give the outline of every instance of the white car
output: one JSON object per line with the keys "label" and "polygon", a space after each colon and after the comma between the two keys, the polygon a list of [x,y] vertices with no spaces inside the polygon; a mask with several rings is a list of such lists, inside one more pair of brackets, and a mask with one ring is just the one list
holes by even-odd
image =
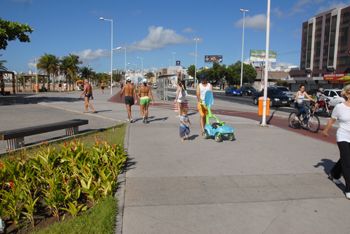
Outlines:
{"label": "white car", "polygon": [[332,106],[334,106],[345,101],[345,100],[341,95],[342,90],[340,89],[325,89],[324,91],[324,95],[330,100],[329,104]]}

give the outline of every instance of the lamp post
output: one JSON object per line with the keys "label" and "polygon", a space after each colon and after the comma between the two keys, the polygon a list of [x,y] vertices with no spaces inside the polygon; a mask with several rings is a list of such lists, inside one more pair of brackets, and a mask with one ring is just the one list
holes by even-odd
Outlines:
{"label": "lamp post", "polygon": [[118,48],[114,48],[113,50],[117,50],[124,49],[124,68],[125,78],[126,76],[126,64],[127,66],[126,59],[126,47],[116,47]]}
{"label": "lamp post", "polygon": [[195,44],[195,69],[194,74],[195,88],[197,87],[198,83],[197,76],[196,78],[197,70],[197,48],[198,44],[197,46],[199,40],[201,39],[197,38],[194,38]]}
{"label": "lamp post", "polygon": [[244,46],[244,37],[245,21],[245,13],[249,11],[249,10],[241,8],[240,10],[243,14],[243,18],[242,31],[242,41],[241,58],[241,66],[240,83],[240,87],[242,87],[243,83],[243,68]]}
{"label": "lamp post", "polygon": [[144,71],[143,62],[143,58],[142,57],[138,57],[136,58],[141,60],[141,67],[142,77],[143,75],[143,69]]}
{"label": "lamp post", "polygon": [[107,19],[103,17],[100,17],[99,19],[104,21],[108,21],[111,22],[111,52],[110,50],[111,56],[110,62],[111,74],[110,86],[111,96],[113,93],[112,89],[113,79],[113,19]]}
{"label": "lamp post", "polygon": [[268,79],[268,70],[269,64],[268,66],[269,54],[269,50],[270,32],[270,0],[267,0],[267,11],[266,30],[266,42],[265,61],[265,65],[264,82],[264,86],[263,105],[263,110],[262,117],[261,126],[267,126],[266,121],[266,111],[267,97]]}

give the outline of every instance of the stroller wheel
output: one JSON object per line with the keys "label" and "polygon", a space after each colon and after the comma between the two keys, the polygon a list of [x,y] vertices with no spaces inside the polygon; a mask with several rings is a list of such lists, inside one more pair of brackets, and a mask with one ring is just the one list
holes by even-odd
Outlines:
{"label": "stroller wheel", "polygon": [[203,135],[204,139],[209,139],[210,137],[210,136],[207,130],[205,130]]}
{"label": "stroller wheel", "polygon": [[228,138],[229,141],[234,141],[235,140],[235,136],[233,132],[232,134],[229,135]]}
{"label": "stroller wheel", "polygon": [[215,140],[216,142],[220,142],[224,139],[222,139],[222,135],[220,134],[216,134],[215,136]]}

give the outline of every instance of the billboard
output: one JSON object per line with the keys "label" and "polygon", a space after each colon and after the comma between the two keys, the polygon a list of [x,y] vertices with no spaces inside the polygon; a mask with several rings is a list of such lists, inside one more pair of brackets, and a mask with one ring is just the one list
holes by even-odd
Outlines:
{"label": "billboard", "polygon": [[[265,50],[250,50],[250,61],[253,62],[264,62],[265,60]],[[270,50],[269,53],[269,62],[276,62],[277,57],[277,53],[273,51]]]}
{"label": "billboard", "polygon": [[223,56],[221,55],[205,55],[205,62],[208,63],[212,63],[216,62],[217,63],[221,63],[223,60]]}

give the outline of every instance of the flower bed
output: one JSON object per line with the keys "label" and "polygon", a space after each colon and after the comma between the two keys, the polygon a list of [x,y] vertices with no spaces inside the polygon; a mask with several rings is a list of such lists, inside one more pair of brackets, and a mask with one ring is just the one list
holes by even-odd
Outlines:
{"label": "flower bed", "polygon": [[58,219],[67,213],[74,216],[91,207],[100,199],[108,196],[116,189],[117,183],[117,177],[127,158],[126,153],[122,145],[112,145],[104,141],[97,140],[93,146],[88,147],[79,141],[66,142],[59,147],[53,147],[49,146],[26,159],[16,159],[10,158],[0,161],[0,217],[9,225],[16,228],[30,224],[34,226],[37,220],[52,216]]}

